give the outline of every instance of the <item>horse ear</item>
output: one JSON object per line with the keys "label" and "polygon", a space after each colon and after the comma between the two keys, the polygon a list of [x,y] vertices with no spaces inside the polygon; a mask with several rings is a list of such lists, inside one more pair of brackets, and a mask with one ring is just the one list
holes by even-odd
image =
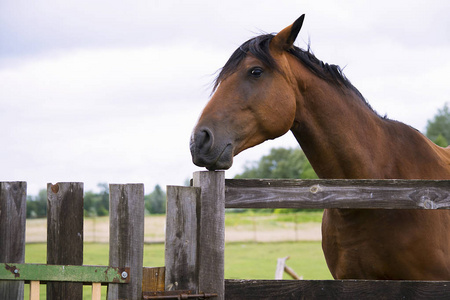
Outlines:
{"label": "horse ear", "polygon": [[302,27],[305,16],[305,14],[303,14],[291,25],[287,27],[278,33],[272,40],[271,45],[272,45],[278,49],[283,50],[289,50],[293,45]]}

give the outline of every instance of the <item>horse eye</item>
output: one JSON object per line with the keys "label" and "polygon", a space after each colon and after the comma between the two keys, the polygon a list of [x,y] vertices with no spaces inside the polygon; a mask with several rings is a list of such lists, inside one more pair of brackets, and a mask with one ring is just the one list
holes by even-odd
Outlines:
{"label": "horse eye", "polygon": [[261,68],[257,67],[253,68],[249,72],[252,77],[258,78],[262,75],[263,71]]}

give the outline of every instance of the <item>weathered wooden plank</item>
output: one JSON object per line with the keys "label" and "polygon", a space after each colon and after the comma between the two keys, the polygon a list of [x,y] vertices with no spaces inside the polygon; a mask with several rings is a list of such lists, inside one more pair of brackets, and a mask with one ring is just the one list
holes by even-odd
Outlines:
{"label": "weathered wooden plank", "polygon": [[191,290],[196,291],[198,286],[197,250],[198,234],[197,204],[199,201],[201,192],[200,188],[168,186],[167,191],[166,228],[165,259],[165,265],[166,269],[165,278],[165,286],[167,291],[178,290]]}
{"label": "weathered wooden plank", "polygon": [[415,209],[450,209],[450,180],[444,180],[247,180],[243,179],[237,180],[226,180],[226,208],[233,208],[351,208]]}
{"label": "weathered wooden plank", "polygon": [[[25,253],[26,200],[26,190],[27,186],[26,182],[0,182],[0,262],[24,263]],[[0,299],[23,299],[24,287],[24,282],[0,282]]]}
{"label": "weathered wooden plank", "polygon": [[157,292],[164,291],[165,289],[165,267],[144,267],[143,270],[143,274],[142,291],[143,293],[148,292]]}
{"label": "weathered wooden plank", "polygon": [[[47,264],[60,265],[83,265],[83,183],[66,182],[53,185],[49,183],[47,186],[48,206],[47,211]],[[82,283],[47,283],[47,299],[82,299]]]}
{"label": "weathered wooden plank", "polygon": [[130,283],[125,285],[108,284],[108,299],[142,299],[142,279],[143,257],[144,227],[144,214],[145,210],[144,203],[144,184],[110,184],[110,243],[109,266],[130,267]]}
{"label": "weathered wooden plank", "polygon": [[328,299],[333,300],[346,299],[413,299],[417,300],[426,299],[448,299],[449,293],[450,282],[396,281],[378,281],[356,280],[327,280],[323,281],[319,280],[226,280],[225,285],[226,294],[225,299],[235,300],[289,299],[305,299],[312,300],[316,299],[321,300]]}
{"label": "weathered wooden plank", "polygon": [[0,263],[0,280],[11,280],[38,281],[45,282],[49,281],[72,282],[78,282],[89,283],[93,282],[104,283],[128,283],[130,278],[128,275],[126,278],[122,278],[122,273],[125,272],[129,273],[129,268],[122,268],[103,266],[85,266],[63,265],[30,264],[29,264]]}
{"label": "weathered wooden plank", "polygon": [[199,231],[198,244],[199,292],[210,293],[218,293],[217,299],[224,299],[224,259],[225,237],[225,174],[223,171],[215,172],[203,172],[195,172],[193,178],[193,186],[201,188],[201,193],[200,202],[198,206],[198,227]]}

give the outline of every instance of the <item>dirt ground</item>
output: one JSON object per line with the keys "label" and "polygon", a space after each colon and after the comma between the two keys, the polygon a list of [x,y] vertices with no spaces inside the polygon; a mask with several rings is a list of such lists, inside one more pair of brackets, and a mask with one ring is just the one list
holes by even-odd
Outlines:
{"label": "dirt ground", "polygon": [[[290,241],[321,241],[321,234],[320,223],[302,223],[295,226],[293,224],[267,228],[263,226],[240,226],[226,227],[226,234],[225,236],[226,242],[242,242],[246,241],[263,242]],[[84,242],[96,242],[107,243],[109,240],[109,221],[108,217],[100,217],[98,218],[89,218],[85,219],[84,228]],[[146,243],[158,242],[164,242],[165,226],[165,216],[147,216],[145,219],[144,239]],[[46,242],[47,232],[46,219],[31,219],[27,220],[26,235],[26,243]]]}
{"label": "dirt ground", "polygon": [[299,224],[297,228],[262,229],[255,228],[257,229],[255,230],[247,228],[234,227],[226,228],[225,236],[226,242],[241,242],[245,241],[264,242],[289,241],[321,241],[321,223],[305,223],[303,224]]}

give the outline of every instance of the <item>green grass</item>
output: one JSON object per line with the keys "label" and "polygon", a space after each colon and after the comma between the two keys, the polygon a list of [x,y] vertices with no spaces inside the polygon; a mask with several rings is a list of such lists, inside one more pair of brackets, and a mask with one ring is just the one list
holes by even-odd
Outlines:
{"label": "green grass", "polygon": [[287,222],[292,223],[309,223],[313,222],[317,223],[321,223],[322,220],[323,210],[307,210],[294,212],[294,211],[286,209],[282,209],[278,210],[275,210],[275,213],[267,210],[249,210],[241,213],[233,212],[227,212],[225,216],[225,226],[227,227],[251,225],[258,223],[264,225],[264,227],[274,227],[279,226],[279,223]]}
{"label": "green grass", "polygon": [[[225,278],[230,279],[274,279],[275,270],[278,258],[290,256],[287,265],[293,269],[299,275],[306,279],[332,279],[325,262],[321,248],[320,242],[283,242],[281,243],[227,243],[225,249]],[[84,265],[108,265],[109,248],[108,244],[100,244],[86,243],[84,247]],[[151,267],[164,266],[164,244],[152,244],[144,246],[144,266]],[[28,263],[46,263],[46,244],[27,244],[25,262]],[[83,299],[91,299],[91,286],[84,286]],[[45,299],[46,291],[45,285],[41,285],[40,299]],[[29,285],[25,286],[25,299],[29,299]],[[102,288],[102,299],[106,299],[106,286]],[[291,279],[285,276],[284,279]]]}
{"label": "green grass", "polygon": [[275,213],[275,220],[278,222],[283,222],[304,223],[312,223],[310,222],[320,223],[322,222],[323,210],[306,210],[304,211],[295,212],[289,213]]}
{"label": "green grass", "polygon": [[[279,243],[231,243],[226,245],[225,250],[225,278],[230,279],[274,279],[275,272],[278,258],[290,256],[290,259],[285,263],[290,267],[299,275],[306,279],[332,279],[325,262],[320,242],[283,242]],[[291,279],[285,274],[284,279]]]}

